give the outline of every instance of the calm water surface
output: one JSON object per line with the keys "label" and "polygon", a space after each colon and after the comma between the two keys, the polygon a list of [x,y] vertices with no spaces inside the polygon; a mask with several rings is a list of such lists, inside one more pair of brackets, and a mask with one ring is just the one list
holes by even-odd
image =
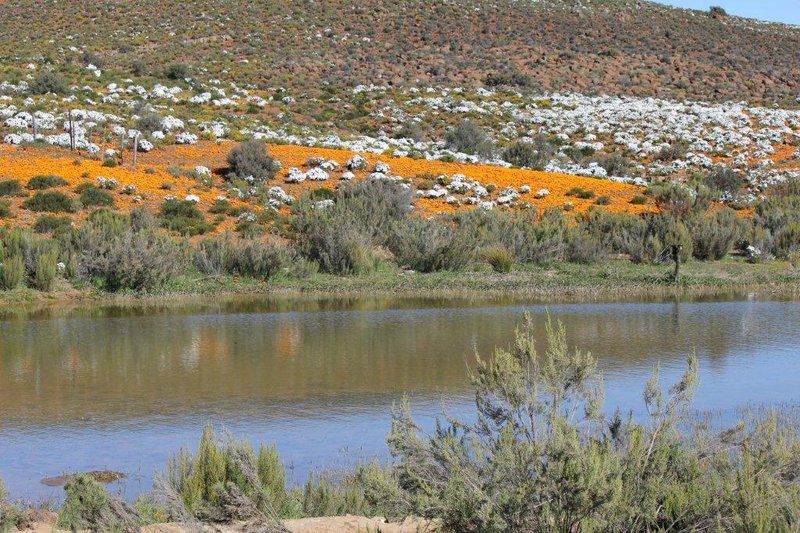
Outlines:
{"label": "calm water surface", "polygon": [[800,301],[765,301],[745,296],[719,301],[537,305],[523,302],[407,299],[370,299],[298,301],[255,300],[162,306],[54,308],[32,312],[0,308],[0,476],[14,495],[29,498],[57,498],[62,490],[41,485],[40,478],[77,470],[110,469],[129,473],[129,479],[119,488],[129,497],[151,488],[152,474],[162,469],[169,454],[196,441],[204,423],[211,421],[255,442],[276,442],[294,480],[304,479],[309,471],[347,466],[362,458],[385,457],[390,406],[407,392],[417,417],[426,426],[441,412],[469,417],[472,399],[465,373],[474,349],[487,355],[494,346],[508,344],[524,309],[536,316],[539,338],[543,338],[546,312],[566,323],[569,341],[594,353],[605,376],[607,407],[642,412],[641,389],[658,362],[665,382],[678,378],[688,354],[695,350],[701,362],[701,386],[695,407],[730,415],[746,404],[796,404],[800,398]]}

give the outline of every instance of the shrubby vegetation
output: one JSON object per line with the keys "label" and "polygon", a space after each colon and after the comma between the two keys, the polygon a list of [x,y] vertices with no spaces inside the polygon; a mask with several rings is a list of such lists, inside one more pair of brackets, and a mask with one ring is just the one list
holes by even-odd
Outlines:
{"label": "shrubby vegetation", "polygon": [[[267,210],[257,216],[219,200],[210,211],[219,218],[208,222],[193,201],[167,199],[157,216],[139,208],[126,217],[101,207],[75,228],[67,217],[44,214],[34,224],[35,233],[7,228],[0,230],[0,286],[8,290],[23,285],[50,290],[61,276],[77,285],[88,283],[109,291],[157,291],[181,274],[226,275],[268,280],[277,276],[303,278],[317,271],[335,275],[359,275],[381,270],[403,269],[426,272],[472,269],[505,273],[517,268],[544,267],[563,262],[586,264],[622,256],[637,264],[675,263],[671,276],[680,276],[680,264],[690,260],[717,261],[735,253],[753,263],[776,257],[797,263],[800,252],[800,187],[792,181],[776,188],[755,206],[752,217],[744,217],[732,209],[712,204],[713,192],[701,179],[688,184],[654,183],[643,198],[660,206],[660,211],[636,215],[608,212],[600,204],[580,214],[568,214],[564,208],[500,210],[473,209],[427,217],[413,211],[411,188],[401,181],[373,179],[341,185],[336,191],[315,189],[295,201],[289,215]],[[57,191],[38,191],[26,200],[28,209],[54,212],[73,208],[74,201]],[[179,239],[208,233],[225,216],[237,216],[237,236],[222,234],[190,242]],[[79,187],[82,205],[105,204],[83,196],[107,192],[91,185]],[[569,193],[585,197],[590,191],[578,187]],[[53,265],[62,264],[53,274]]]}
{"label": "shrubby vegetation", "polygon": [[473,122],[468,120],[464,120],[446,133],[445,138],[447,148],[456,151],[483,157],[491,157],[495,152],[495,145],[486,132]]}
{"label": "shrubby vegetation", "polygon": [[261,182],[270,180],[279,168],[279,163],[268,155],[266,145],[258,140],[248,140],[236,146],[229,154],[227,160],[229,166],[228,175],[229,178],[247,179],[251,178],[256,181]]}
{"label": "shrubby vegetation", "polygon": [[[193,525],[245,520],[265,530],[281,528],[280,519],[350,514],[396,518],[414,515],[439,520],[447,531],[481,532],[490,531],[792,531],[800,525],[800,496],[798,492],[800,441],[797,420],[785,412],[749,413],[729,428],[690,409],[699,381],[697,359],[690,355],[682,378],[668,387],[661,383],[657,366],[643,391],[643,410],[636,416],[604,408],[603,382],[593,355],[569,346],[563,324],[547,318],[544,347],[534,346],[534,322],[526,315],[511,346],[498,348],[487,358],[477,355],[470,378],[475,391],[475,415],[471,422],[448,418],[439,420],[433,433],[424,433],[413,419],[408,399],[393,407],[391,430],[387,439],[392,458],[389,464],[363,463],[352,470],[337,474],[313,473],[303,485],[288,487],[285,467],[274,446],[253,447],[230,436],[219,439],[210,425],[205,428],[195,453],[185,448],[169,459],[165,473],[156,477],[153,492],[140,497],[131,507],[110,494],[88,475],[73,476],[65,488],[66,499],[59,513],[59,526],[72,529],[121,530],[149,522],[171,520]],[[0,523],[14,523],[19,512],[9,507],[0,483]]]}

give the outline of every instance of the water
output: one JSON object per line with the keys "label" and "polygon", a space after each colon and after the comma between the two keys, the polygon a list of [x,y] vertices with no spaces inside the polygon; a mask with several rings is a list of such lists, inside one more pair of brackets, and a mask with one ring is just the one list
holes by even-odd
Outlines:
{"label": "water", "polygon": [[548,305],[503,301],[400,299],[298,300],[253,299],[173,305],[104,306],[0,311],[0,476],[15,496],[37,499],[59,498],[62,489],[42,486],[41,478],[79,470],[108,469],[126,472],[130,477],[117,488],[129,498],[151,487],[153,473],[162,469],[168,456],[183,445],[193,445],[208,420],[254,442],[276,442],[294,481],[303,480],[309,471],[345,467],[360,459],[388,456],[385,444],[391,404],[408,393],[416,416],[427,427],[440,412],[470,417],[472,396],[465,374],[474,349],[487,356],[495,345],[507,345],[525,308],[535,316],[538,336],[543,340],[546,312],[566,323],[569,342],[594,353],[605,376],[607,407],[642,413],[641,390],[658,362],[665,382],[672,382],[682,373],[687,355],[695,350],[700,360],[701,384],[695,407],[733,416],[739,407],[751,404],[796,404],[800,387],[800,302],[741,297],[718,301],[568,304]]}

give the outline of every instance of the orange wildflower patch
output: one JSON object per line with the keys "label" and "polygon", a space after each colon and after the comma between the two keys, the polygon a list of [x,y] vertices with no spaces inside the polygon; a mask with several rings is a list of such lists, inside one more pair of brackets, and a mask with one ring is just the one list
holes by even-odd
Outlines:
{"label": "orange wildflower patch", "polygon": [[[86,158],[59,148],[25,147],[0,147],[0,179],[18,179],[24,186],[31,177],[41,174],[59,175],[68,181],[68,185],[60,189],[75,198],[74,188],[81,183],[96,183],[98,177],[115,178],[120,186],[114,194],[116,208],[126,211],[142,205],[155,212],[168,195],[183,199],[188,193],[201,197],[200,209],[207,212],[217,196],[225,194],[224,172],[227,156],[235,142],[203,142],[192,146],[170,146],[139,155],[137,168],[132,168],[128,163],[115,167],[104,167],[101,161]],[[519,190],[525,184],[532,190],[520,196],[520,201],[530,203],[541,209],[572,203],[577,213],[594,205],[596,197],[607,196],[611,203],[602,207],[610,211],[636,213],[653,210],[651,205],[633,205],[630,199],[642,193],[643,188],[616,182],[569,175],[498,167],[365,154],[369,169],[355,172],[357,180],[366,178],[379,160],[390,165],[391,174],[410,179],[417,186],[432,176],[461,174],[486,186],[493,184],[498,192],[509,185]],[[321,187],[336,188],[345,164],[355,153],[348,150],[287,145],[271,145],[268,152],[282,163],[283,169],[273,182],[297,198],[309,190]],[[297,184],[285,184],[283,178],[289,167],[302,167],[310,157],[320,157],[338,162],[343,169],[329,173],[331,178],[324,182],[307,181]],[[189,172],[199,165],[206,166],[214,172],[209,186],[187,176],[173,176],[166,170],[173,165]],[[418,198],[414,201],[422,213],[435,214],[472,206],[451,206],[441,199]],[[12,224],[31,225],[39,215],[20,208],[21,198],[10,199],[16,208]],[[565,195],[574,186],[594,191],[595,199],[583,199]],[[236,222],[227,216],[217,229],[230,231]],[[118,194],[125,185],[134,185],[137,191],[131,195]],[[247,205],[256,212],[260,207],[231,199],[233,206]],[[550,194],[540,199],[534,196],[541,189],[548,189]],[[78,219],[84,218],[89,211],[84,210],[74,215]],[[135,196],[141,196],[141,202],[134,202]],[[165,183],[170,184],[169,190],[162,187]]]}
{"label": "orange wildflower patch", "polygon": [[[500,190],[508,186],[518,189],[524,185],[531,186],[531,192],[521,196],[520,200],[530,203],[540,208],[562,206],[567,202],[572,202],[577,212],[583,211],[594,205],[594,199],[585,200],[567,196],[566,192],[575,187],[581,187],[595,192],[595,197],[608,196],[612,202],[605,209],[615,212],[639,213],[654,210],[651,206],[630,204],[631,199],[644,191],[643,187],[611,181],[571,175],[482,165],[464,164],[361,153],[369,161],[368,170],[355,172],[357,179],[364,179],[379,160],[390,164],[391,174],[413,179],[411,183],[419,183],[418,176],[448,174],[462,174],[485,185],[493,184]],[[282,177],[288,167],[301,167],[310,157],[321,157],[334,160],[342,165],[356,153],[348,150],[287,145],[271,145],[268,152],[282,162],[284,169],[276,180],[288,193],[298,196],[307,190],[322,187],[334,188],[338,183],[339,172],[331,173],[331,180],[324,182],[303,182],[299,184],[284,184]],[[234,143],[202,143],[191,146],[174,146],[158,153],[147,154],[147,158],[156,157],[158,163],[201,164],[218,169],[225,167],[225,159]],[[448,212],[456,209],[440,199],[417,199],[416,204],[424,211],[433,213]],[[548,189],[551,194],[541,199],[534,198],[539,189]]]}

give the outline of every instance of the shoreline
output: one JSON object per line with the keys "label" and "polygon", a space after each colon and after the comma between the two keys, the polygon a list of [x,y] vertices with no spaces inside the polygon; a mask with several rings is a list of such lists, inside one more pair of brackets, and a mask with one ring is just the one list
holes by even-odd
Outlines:
{"label": "shoreline", "polygon": [[315,273],[307,279],[280,278],[264,281],[225,275],[217,276],[188,275],[177,278],[156,293],[110,293],[91,287],[75,288],[64,282],[48,294],[29,288],[0,292],[0,307],[9,312],[50,307],[180,305],[190,304],[221,303],[245,299],[261,300],[265,299],[303,301],[361,298],[390,299],[449,299],[513,301],[524,300],[539,303],[561,303],[595,301],[612,302],[734,296],[747,292],[772,297],[800,297],[800,270],[785,264],[750,264],[735,260],[707,263],[694,262],[686,265],[681,281],[676,284],[667,280],[664,265],[634,265],[624,260],[612,260],[596,265],[559,264],[543,268],[528,268],[502,274],[486,271],[441,272],[428,274],[393,271],[383,271],[368,275],[343,277]]}

